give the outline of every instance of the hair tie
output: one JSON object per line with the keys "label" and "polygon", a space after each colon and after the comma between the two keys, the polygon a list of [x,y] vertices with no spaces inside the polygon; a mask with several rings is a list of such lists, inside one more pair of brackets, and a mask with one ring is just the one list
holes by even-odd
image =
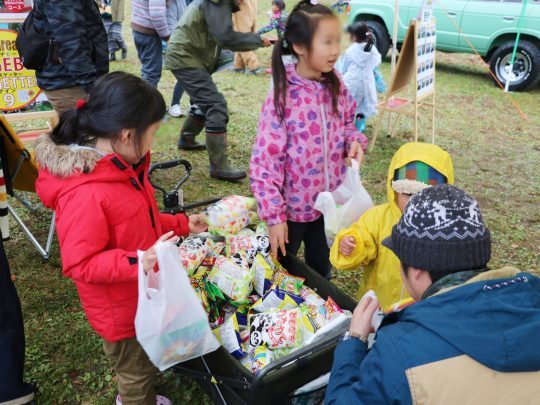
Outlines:
{"label": "hair tie", "polygon": [[286,39],[283,39],[282,42],[282,48],[284,49],[288,49],[289,45]]}
{"label": "hair tie", "polygon": [[87,104],[87,100],[83,99],[78,99],[76,102],[75,108],[78,110],[79,110]]}
{"label": "hair tie", "polygon": [[309,0],[310,4],[314,6],[319,4],[319,0],[310,0],[310,2]]}

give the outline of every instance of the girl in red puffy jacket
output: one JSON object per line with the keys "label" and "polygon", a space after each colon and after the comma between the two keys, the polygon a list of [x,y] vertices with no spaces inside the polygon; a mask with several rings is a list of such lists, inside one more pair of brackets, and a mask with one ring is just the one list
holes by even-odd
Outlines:
{"label": "girl in red puffy jacket", "polygon": [[74,280],[86,315],[92,327],[104,340],[104,351],[114,364],[119,388],[117,403],[142,404],[169,403],[166,398],[155,395],[153,381],[156,370],[136,340],[134,322],[138,298],[138,269],[137,250],[145,250],[142,261],[145,272],[152,269],[157,261],[152,247],[158,239],[175,241],[178,237],[207,230],[202,216],[168,215],[159,212],[148,176],[151,144],[166,110],[165,102],[159,92],[140,78],[121,72],[113,72],[97,80],[90,91],[87,101],[79,100],[76,108],[65,112],[50,137],[43,135],[36,148],[36,159],[39,165],[39,175],[36,185],[38,195],[46,206],[54,210],[64,275]]}

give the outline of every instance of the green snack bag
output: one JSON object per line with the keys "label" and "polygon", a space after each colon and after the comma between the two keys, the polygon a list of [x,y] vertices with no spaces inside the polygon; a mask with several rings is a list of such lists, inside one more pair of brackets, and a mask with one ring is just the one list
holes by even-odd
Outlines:
{"label": "green snack bag", "polygon": [[222,257],[217,260],[215,265],[208,275],[208,280],[216,285],[223,293],[234,301],[244,300],[249,296],[252,290],[252,284],[254,277],[252,271],[248,268],[244,268],[229,258]]}
{"label": "green snack bag", "polygon": [[274,285],[283,290],[298,296],[300,293],[304,283],[305,279],[301,277],[297,277],[292,275],[285,271],[279,271],[275,273],[273,280]]}

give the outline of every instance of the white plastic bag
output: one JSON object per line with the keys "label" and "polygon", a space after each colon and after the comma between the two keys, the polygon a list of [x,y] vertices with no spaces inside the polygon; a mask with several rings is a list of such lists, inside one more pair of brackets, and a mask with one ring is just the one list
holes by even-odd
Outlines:
{"label": "white plastic bag", "polygon": [[338,232],[343,229],[348,227],[358,220],[365,211],[374,205],[370,196],[363,186],[360,178],[358,161],[351,159],[351,165],[347,170],[346,176],[344,181],[334,192],[321,192],[317,197],[315,204],[315,208],[323,214],[325,225],[325,232],[328,246],[331,247]]}
{"label": "white plastic bag", "polygon": [[135,320],[136,337],[154,365],[162,371],[180,362],[204,355],[217,349],[220,345],[210,328],[207,316],[191,285],[186,271],[182,268],[180,255],[176,246],[170,242],[158,243],[155,247],[159,269],[157,273],[151,271],[145,274],[141,263],[142,251],[138,251],[139,259],[138,282],[139,290],[138,305]]}

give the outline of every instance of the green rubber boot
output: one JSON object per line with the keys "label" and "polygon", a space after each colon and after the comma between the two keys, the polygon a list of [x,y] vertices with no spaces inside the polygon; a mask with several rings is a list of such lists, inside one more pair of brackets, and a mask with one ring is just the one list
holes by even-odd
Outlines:
{"label": "green rubber boot", "polygon": [[206,141],[210,164],[210,176],[217,179],[228,181],[236,181],[246,178],[246,171],[230,166],[227,156],[227,133],[210,133],[206,132]]}
{"label": "green rubber boot", "polygon": [[182,127],[179,140],[177,144],[178,149],[185,150],[202,150],[206,149],[206,145],[203,144],[196,141],[195,137],[204,129],[205,122],[190,115],[188,115],[185,120]]}

